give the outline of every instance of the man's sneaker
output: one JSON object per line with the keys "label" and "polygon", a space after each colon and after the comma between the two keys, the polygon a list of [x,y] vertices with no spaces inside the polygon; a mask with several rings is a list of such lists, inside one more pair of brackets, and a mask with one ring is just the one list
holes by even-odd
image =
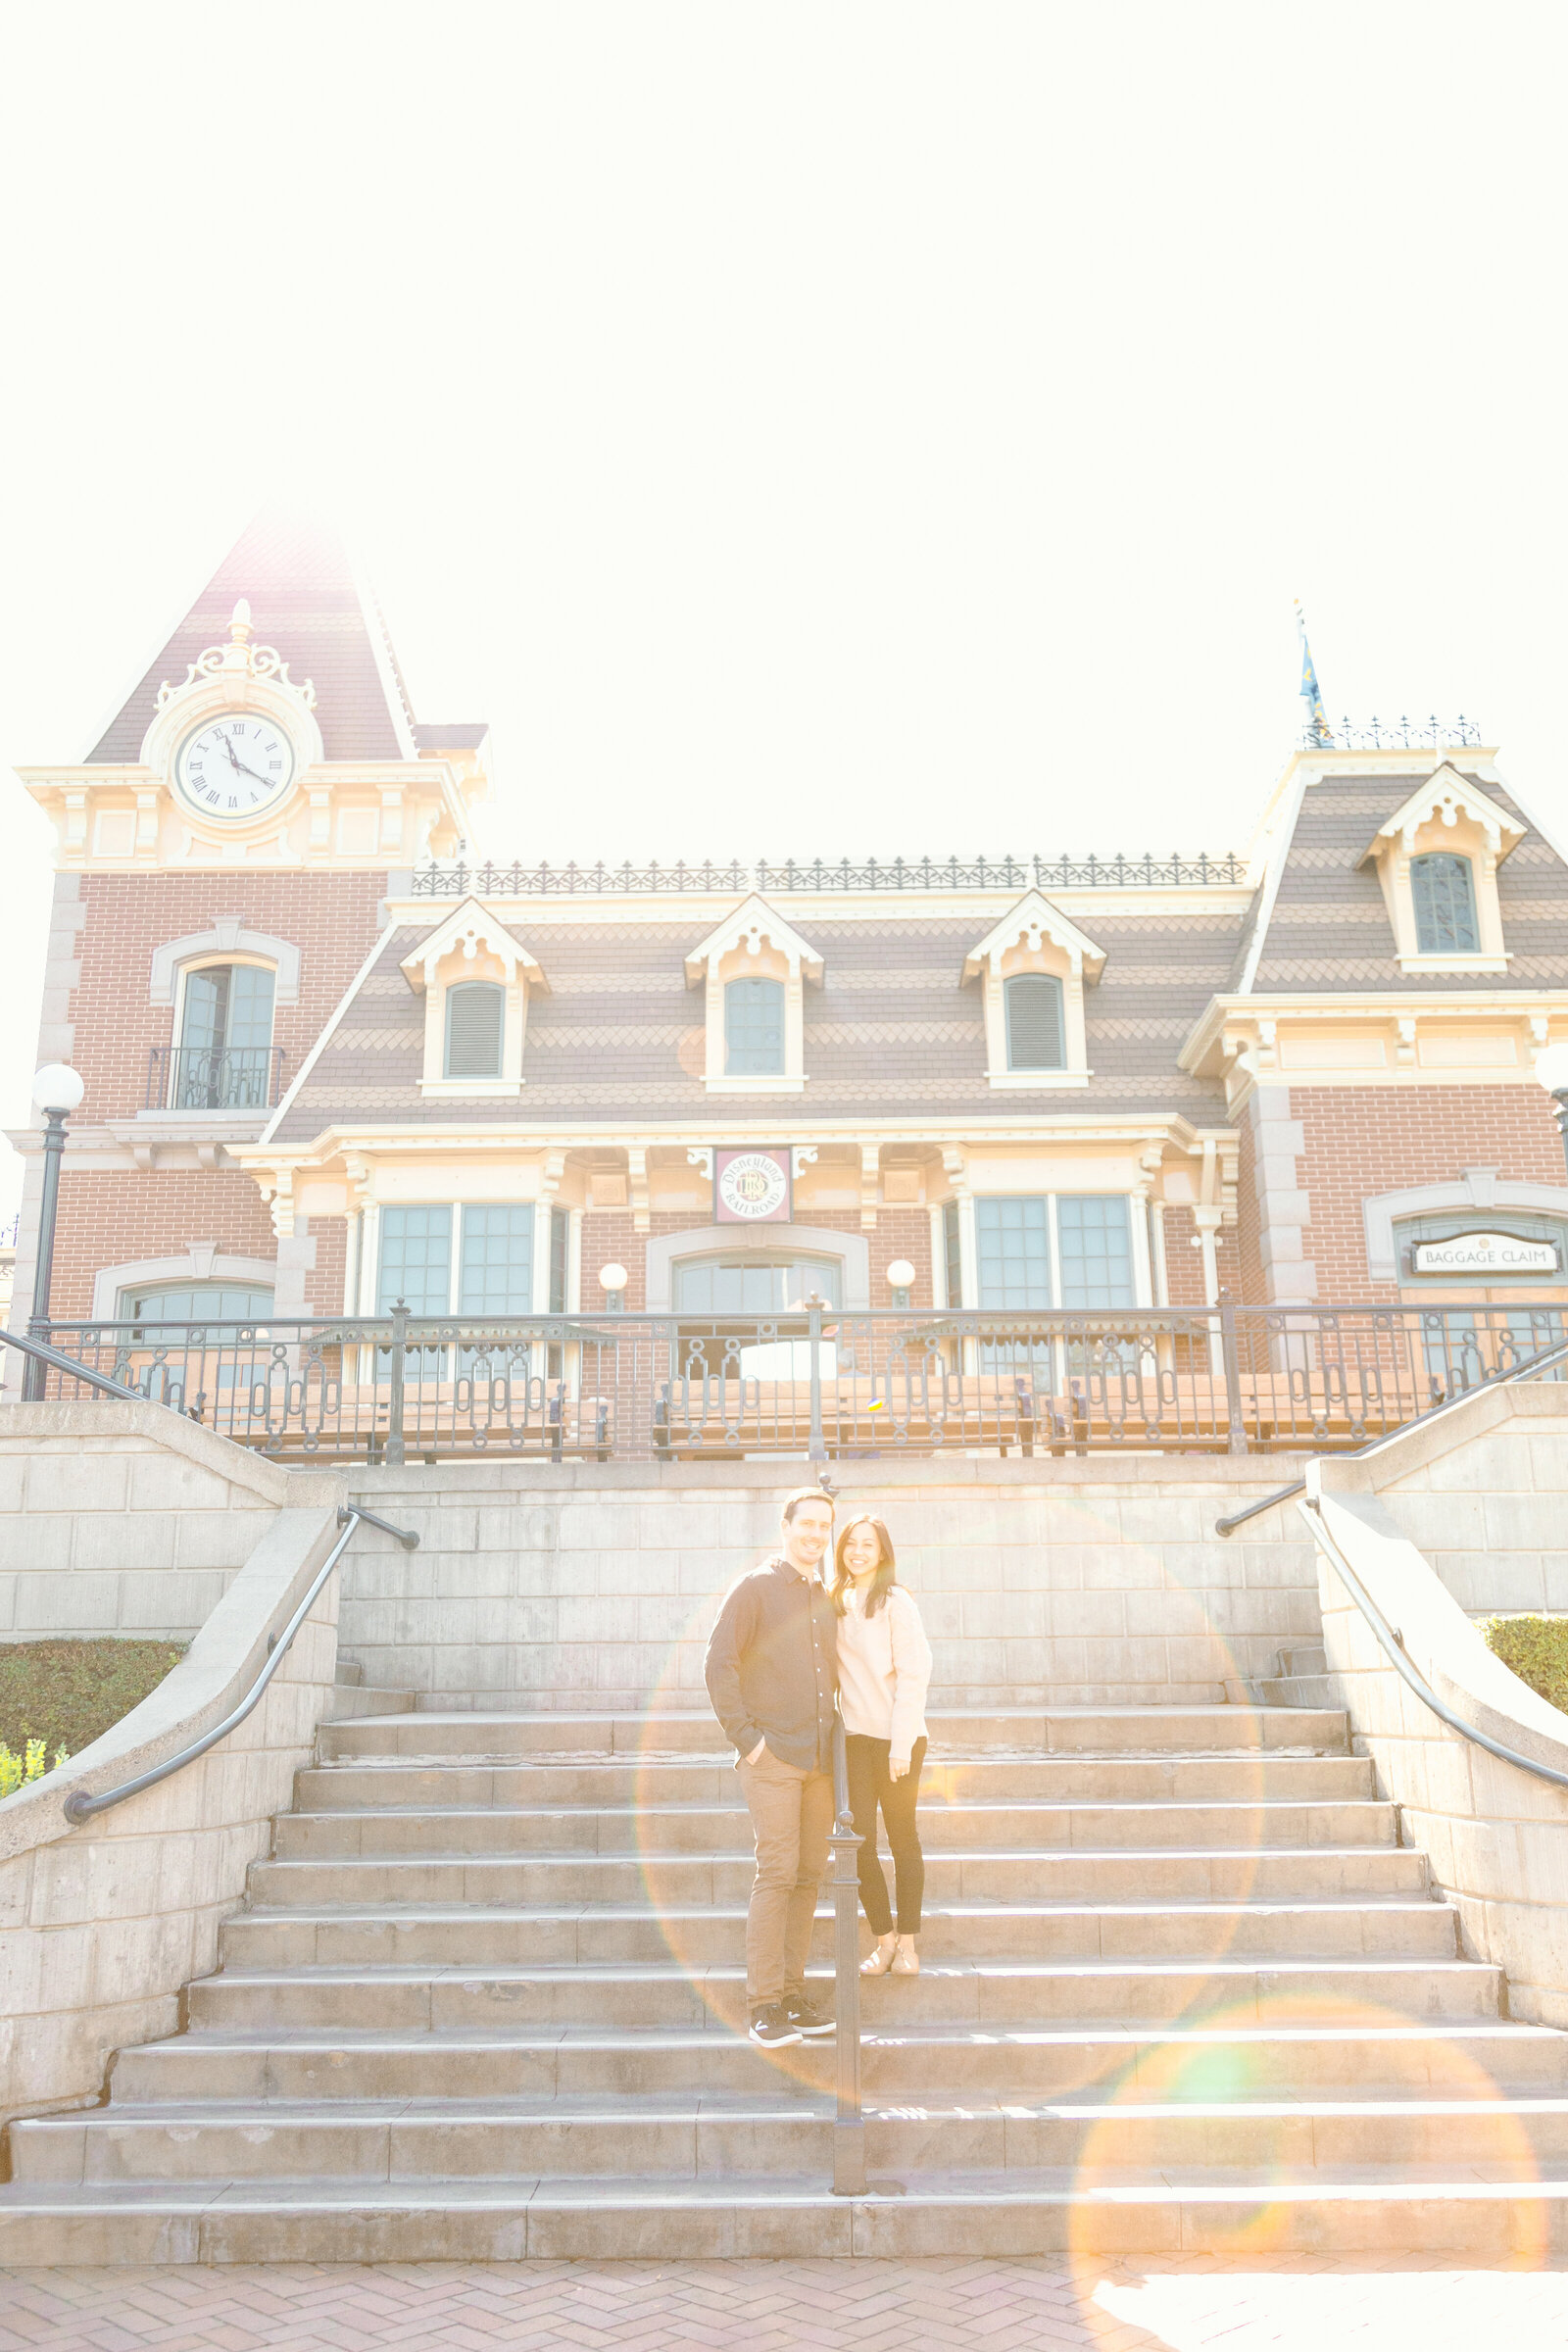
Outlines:
{"label": "man's sneaker", "polygon": [[802,1994],[786,1994],[780,2007],[799,2036],[810,2037],[831,2034],[836,2031],[836,2019]]}
{"label": "man's sneaker", "polygon": [[781,2047],[800,2042],[803,2036],[801,2029],[783,2001],[778,2001],[755,2011],[750,2028],[750,2039],[765,2047]]}

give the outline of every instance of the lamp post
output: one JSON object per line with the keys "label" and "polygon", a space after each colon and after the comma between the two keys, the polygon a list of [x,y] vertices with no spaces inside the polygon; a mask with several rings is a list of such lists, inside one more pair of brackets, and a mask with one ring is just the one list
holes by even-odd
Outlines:
{"label": "lamp post", "polygon": [[618,1312],[624,1309],[624,1295],[628,1281],[627,1269],[618,1263],[612,1262],[600,1267],[598,1280],[605,1295],[605,1303],[608,1311]]}
{"label": "lamp post", "polygon": [[910,1304],[910,1293],[915,1277],[915,1268],[908,1259],[900,1258],[891,1262],[886,1269],[886,1279],[893,1293],[893,1306],[898,1309],[907,1309]]}
{"label": "lamp post", "polygon": [[[29,1336],[47,1342],[58,1200],[59,1179],[67,1117],[80,1104],[85,1087],[77,1071],[59,1062],[41,1067],[34,1076],[32,1091],[34,1104],[45,1112],[44,1162]],[[28,1358],[24,1374],[23,1396],[25,1401],[37,1401],[43,1396],[46,1367],[38,1358]]]}
{"label": "lamp post", "polygon": [[1539,1082],[1553,1100],[1556,1119],[1564,1147],[1565,1160],[1568,1160],[1568,1041],[1549,1045],[1536,1057],[1534,1068]]}

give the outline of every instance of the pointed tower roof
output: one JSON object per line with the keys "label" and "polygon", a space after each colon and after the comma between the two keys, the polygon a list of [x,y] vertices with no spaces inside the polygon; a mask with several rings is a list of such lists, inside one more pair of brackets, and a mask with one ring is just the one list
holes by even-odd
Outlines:
{"label": "pointed tower roof", "polygon": [[248,600],[257,638],[281,654],[296,681],[314,681],[325,758],[329,760],[395,760],[415,758],[421,747],[398,663],[372,593],[335,533],[308,514],[274,504],[256,515],[147,668],[90,753],[88,763],[134,763],[155,710],[158,688],[166,679],[178,683],[206,648],[225,641],[235,602]]}

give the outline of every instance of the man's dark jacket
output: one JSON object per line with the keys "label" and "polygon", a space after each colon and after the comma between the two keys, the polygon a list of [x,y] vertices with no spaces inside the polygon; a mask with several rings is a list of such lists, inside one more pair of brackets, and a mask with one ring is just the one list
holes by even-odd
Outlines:
{"label": "man's dark jacket", "polygon": [[802,1578],[786,1560],[776,1556],[741,1577],[729,1590],[709,1642],[705,1664],[706,1684],[720,1725],[743,1758],[763,1740],[777,1760],[808,1770],[831,1770],[835,1685],[837,1614],[818,1577]]}

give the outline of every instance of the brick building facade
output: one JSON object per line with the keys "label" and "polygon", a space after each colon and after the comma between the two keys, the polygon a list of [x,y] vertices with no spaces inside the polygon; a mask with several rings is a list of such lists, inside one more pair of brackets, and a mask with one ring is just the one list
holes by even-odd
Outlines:
{"label": "brick building facade", "polygon": [[[488,868],[474,835],[488,785],[484,727],[416,722],[375,604],[330,537],[275,513],[245,533],[84,761],[24,773],[57,826],[58,865],[39,1058],[72,1061],[86,1084],[61,1176],[55,1317],[370,1314],[399,1295],[431,1313],[598,1308],[604,1268],[622,1267],[625,1309],[781,1304],[809,1282],[838,1303],[1105,1307],[1254,1302],[1563,1299],[1568,1187],[1533,1055],[1568,1028],[1568,865],[1465,729],[1419,747],[1314,742],[1289,760],[1246,859],[1044,866]],[[788,1213],[718,1222],[723,1153],[746,1147],[772,1157]],[[40,1138],[29,1131],[17,1297],[31,1295]],[[1454,1242],[1441,1270],[1417,1253]]]}

